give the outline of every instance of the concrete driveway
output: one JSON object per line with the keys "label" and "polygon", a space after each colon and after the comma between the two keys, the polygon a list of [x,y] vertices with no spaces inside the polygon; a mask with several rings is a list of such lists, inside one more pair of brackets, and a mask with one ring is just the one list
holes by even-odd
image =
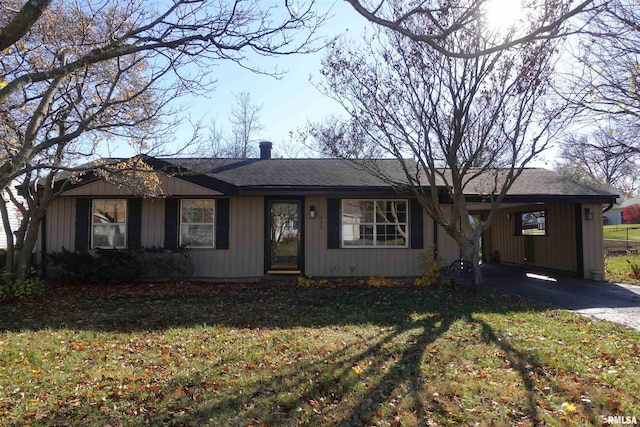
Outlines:
{"label": "concrete driveway", "polygon": [[585,280],[563,275],[550,273],[543,273],[530,269],[493,264],[482,264],[483,279],[487,287],[501,290],[515,294],[559,308],[566,309],[585,315],[618,323],[640,331],[640,286]]}

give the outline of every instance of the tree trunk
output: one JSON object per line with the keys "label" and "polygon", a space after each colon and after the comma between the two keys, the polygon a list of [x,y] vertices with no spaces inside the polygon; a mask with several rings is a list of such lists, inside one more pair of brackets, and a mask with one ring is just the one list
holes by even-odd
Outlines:
{"label": "tree trunk", "polygon": [[472,262],[474,266],[474,288],[479,288],[482,284],[482,273],[480,268],[479,247],[480,239],[480,235],[475,236],[478,233],[474,233],[474,236],[470,239],[465,239],[465,244],[461,247],[462,257],[463,259],[468,260]]}
{"label": "tree trunk", "polygon": [[13,265],[13,273],[16,280],[24,280],[30,277],[31,275],[33,256],[34,249],[38,240],[40,227],[44,214],[44,210],[39,206],[34,209],[24,240],[21,246],[15,250],[15,253]]}

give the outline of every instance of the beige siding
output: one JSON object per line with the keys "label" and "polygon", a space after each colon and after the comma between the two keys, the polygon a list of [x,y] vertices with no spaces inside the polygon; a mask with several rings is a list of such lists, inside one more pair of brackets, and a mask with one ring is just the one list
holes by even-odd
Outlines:
{"label": "beige siding", "polygon": [[[327,208],[327,197],[306,197],[305,206],[315,205],[317,214],[316,218],[305,218],[306,229],[305,244],[305,272],[313,276],[338,276],[365,277],[379,275],[392,277],[411,276],[420,276],[419,261],[419,255],[425,252],[424,250],[406,249],[379,249],[375,248],[361,249],[327,249],[327,232],[326,228]],[[429,248],[433,241],[433,230],[432,221],[423,213],[423,221],[425,225],[423,228],[425,248]]]}
{"label": "beige siding", "polygon": [[[438,240],[437,238],[438,253],[443,262],[443,263],[448,264],[461,257],[459,245],[457,243],[442,227],[438,226]],[[452,206],[443,206],[444,211],[452,209]],[[430,217],[429,221],[433,224],[433,220]]]}
{"label": "beige siding", "polygon": [[[264,272],[264,208],[262,197],[230,197],[230,250],[206,249],[195,249],[191,251],[195,266],[194,278],[260,278]],[[75,250],[75,197],[58,197],[53,202],[47,216],[48,252],[56,252],[64,249]],[[164,199],[144,199],[142,206],[142,246],[162,246],[164,242]]]}
{"label": "beige siding", "polygon": [[163,199],[142,199],[141,224],[142,228],[141,233],[141,245],[147,247],[163,247],[164,243],[165,202]]}
{"label": "beige siding", "polygon": [[[487,232],[489,244],[485,248],[489,255],[497,251],[502,262],[521,265],[531,265],[544,268],[573,272],[577,272],[576,236],[575,232],[574,205],[570,204],[534,204],[530,205],[504,208],[499,211],[493,224]],[[546,221],[547,235],[531,237],[515,235],[516,212],[543,210],[547,211]],[[526,259],[525,252],[526,239],[532,239],[533,251],[533,260]]]}
{"label": "beige siding", "polygon": [[[420,274],[419,256],[434,246],[434,221],[423,212],[424,250],[402,249],[327,249],[327,196],[312,196],[305,199],[305,272],[313,276],[415,276]],[[548,204],[504,208],[500,210],[493,225],[485,234],[485,257],[498,250],[502,262],[526,265],[524,236],[515,236],[515,213],[520,211],[547,209],[547,236],[533,237],[534,266],[577,273],[577,264],[574,204]],[[258,278],[264,275],[264,198],[260,196],[246,197],[230,197],[230,248],[226,250],[195,249],[191,251],[196,267],[194,278],[210,279]],[[75,210],[76,196],[55,198],[46,216],[47,251],[73,250],[75,245]],[[604,271],[602,243],[602,215],[600,205],[582,205],[582,213],[587,206],[594,215],[593,220],[582,220],[585,277],[592,278]],[[164,199],[144,199],[142,205],[142,245],[147,246],[162,246],[164,242]],[[459,257],[458,245],[438,226],[438,252],[446,263]],[[308,218],[308,208],[311,204],[316,207],[317,218]]]}
{"label": "beige siding", "polygon": [[[581,212],[582,224],[584,268],[582,277],[595,280],[602,280],[604,273],[604,259],[603,220],[602,205],[598,204],[583,204]],[[593,215],[593,219],[585,219],[584,210],[586,207]]]}
{"label": "beige siding", "polygon": [[195,249],[191,251],[194,262],[197,267],[194,277],[201,278],[256,278],[264,276],[264,206],[263,197],[231,197],[230,202],[230,250]]}
{"label": "beige siding", "polygon": [[[211,196],[220,195],[220,193],[210,189],[173,177],[161,177],[161,182],[162,194],[169,196]],[[64,192],[64,196],[85,196],[90,197],[113,196],[132,196],[132,194],[128,189],[120,188],[112,184],[101,181],[98,181]]]}
{"label": "beige siding", "polygon": [[64,248],[68,250],[75,250],[75,198],[65,197],[56,197],[52,202],[47,212],[46,219],[46,232],[47,252],[59,252]]}

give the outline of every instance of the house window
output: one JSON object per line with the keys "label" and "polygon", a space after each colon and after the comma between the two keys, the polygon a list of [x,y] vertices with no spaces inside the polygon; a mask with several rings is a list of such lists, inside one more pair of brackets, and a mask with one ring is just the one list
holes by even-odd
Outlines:
{"label": "house window", "polygon": [[91,238],[92,240],[91,248],[113,249],[121,249],[126,248],[127,212],[127,203],[125,199],[97,199],[92,202]]}
{"label": "house window", "polygon": [[342,246],[346,248],[357,247],[408,247],[407,222],[407,200],[365,200],[343,199],[342,204]]}
{"label": "house window", "polygon": [[214,248],[214,199],[186,199],[181,201],[180,218],[180,244],[184,246],[188,246],[196,248]]}
{"label": "house window", "polygon": [[516,215],[516,235],[527,236],[547,236],[546,217],[546,211],[542,210],[538,211],[533,211],[521,212]]}

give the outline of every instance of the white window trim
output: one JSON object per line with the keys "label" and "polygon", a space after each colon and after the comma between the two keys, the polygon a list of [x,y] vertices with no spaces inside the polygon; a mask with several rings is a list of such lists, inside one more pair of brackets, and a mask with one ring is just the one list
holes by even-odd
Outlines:
{"label": "white window trim", "polygon": [[[410,219],[409,204],[409,199],[379,198],[375,199],[359,198],[345,198],[341,199],[340,212],[340,236],[341,248],[346,249],[405,249],[409,248]],[[344,236],[344,225],[346,224],[344,221],[344,202],[364,202],[373,202],[375,207],[377,202],[405,202],[407,211],[406,214],[406,222],[398,224],[404,224],[407,235],[404,245],[376,245],[377,239],[377,226],[382,224],[378,224],[375,220],[375,211],[374,214],[374,223],[363,223],[373,225],[373,245],[345,245]],[[389,225],[393,223],[384,223],[384,225]]]}
{"label": "white window trim", "polygon": [[[178,223],[179,229],[179,246],[185,246],[195,249],[215,249],[216,245],[215,235],[216,231],[216,199],[198,198],[185,198],[180,200],[179,213],[178,211],[179,219]],[[182,217],[183,201],[196,201],[198,200],[203,200],[212,201],[213,205],[212,207],[213,211],[212,218],[213,216],[213,222],[195,223],[190,222],[186,223],[182,223]],[[212,245],[208,246],[197,246],[187,245],[183,244],[182,239],[183,234],[182,231],[183,225],[203,225],[212,226]]]}
{"label": "white window trim", "polygon": [[[90,247],[92,249],[126,249],[128,243],[127,239],[128,229],[128,204],[127,199],[111,198],[95,198],[97,199],[92,199],[90,216],[91,214],[90,229],[91,244]],[[94,222],[95,208],[95,202],[100,201],[106,202],[113,201],[124,202],[124,209],[125,207],[124,217],[125,221],[122,223],[117,223],[103,224]],[[124,230],[123,239],[124,242],[122,246],[99,246],[95,245],[94,240],[94,225],[110,225],[114,227],[117,226],[124,226]]]}

